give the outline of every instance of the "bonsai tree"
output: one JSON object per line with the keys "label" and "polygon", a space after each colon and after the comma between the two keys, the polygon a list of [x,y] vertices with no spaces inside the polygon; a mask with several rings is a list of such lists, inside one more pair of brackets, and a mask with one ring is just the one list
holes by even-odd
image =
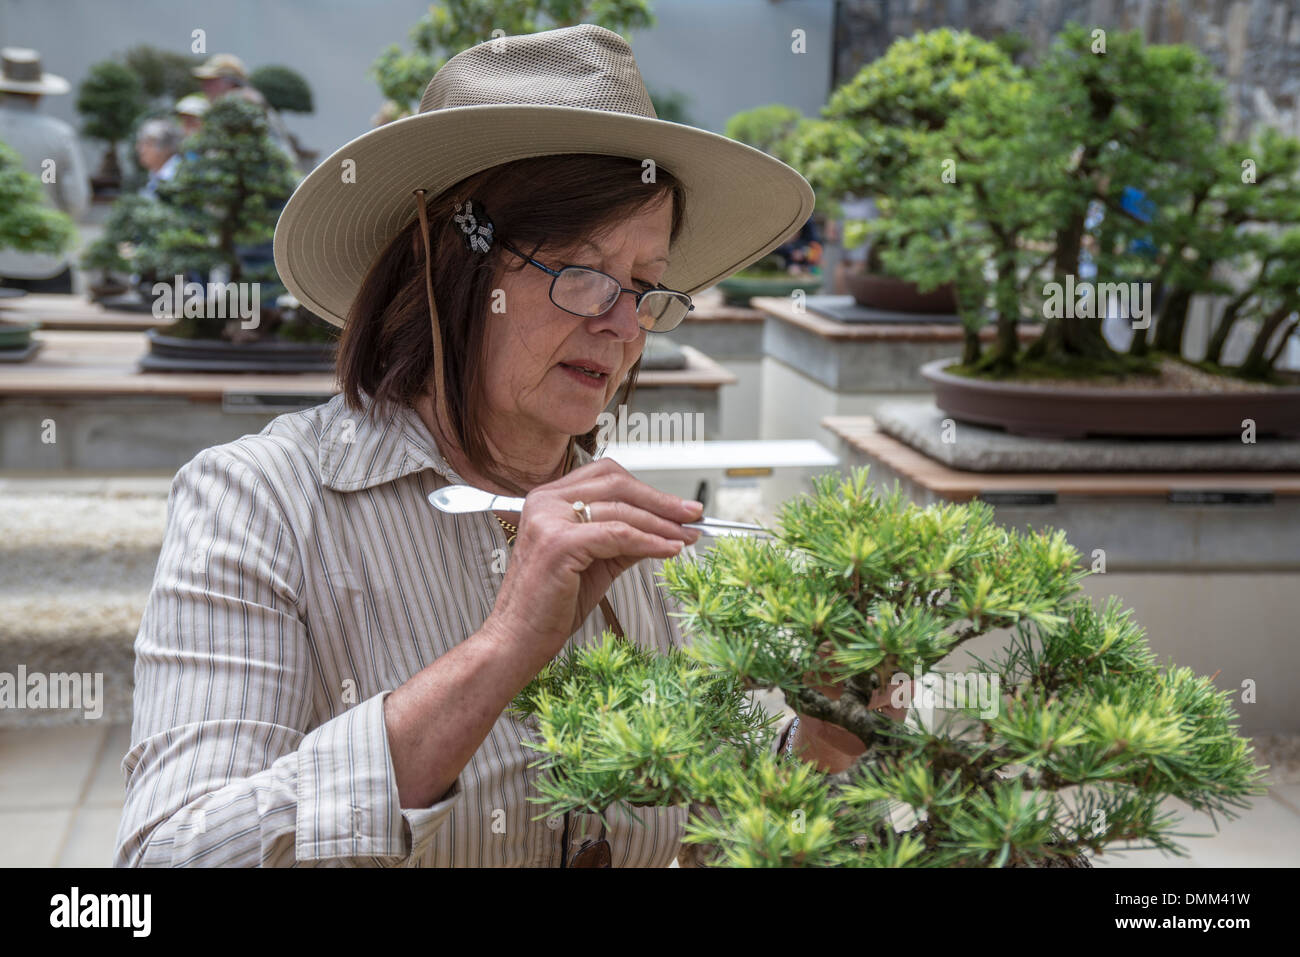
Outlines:
{"label": "bonsai tree", "polygon": [[[215,266],[224,266],[230,283],[250,281],[266,284],[259,290],[262,304],[271,304],[284,290],[271,263],[251,270],[243,263],[237,247],[264,243],[272,238],[279,211],[296,185],[296,176],[287,157],[270,140],[264,113],[256,106],[237,97],[224,97],[212,106],[199,132],[185,141],[185,149],[198,155],[180,165],[173,180],[159,184],[158,195],[164,220],[153,234],[145,237],[135,253],[140,271],[151,271],[166,281],[172,275],[196,272],[206,277]],[[204,316],[180,319],[168,334],[216,339],[227,332],[222,320]],[[272,331],[268,322],[257,327],[259,336]]]}
{"label": "bonsai tree", "polygon": [[[1135,352],[1155,351],[1176,356],[1182,354],[1185,319],[1194,294],[1214,294],[1228,297],[1217,316],[1201,367],[1218,372],[1229,372],[1249,378],[1269,379],[1294,324],[1284,325],[1295,307],[1296,230],[1300,223],[1300,142],[1265,127],[1247,144],[1216,144],[1201,151],[1204,161],[1190,170],[1195,177],[1183,202],[1165,207],[1162,217],[1146,234],[1159,249],[1162,265],[1153,280],[1171,292],[1162,303],[1151,332],[1135,335],[1130,349]],[[1246,359],[1238,368],[1224,369],[1221,353],[1237,320],[1254,320],[1258,325]],[[1247,279],[1234,285],[1215,274],[1221,264]],[[1252,168],[1249,175],[1243,172],[1243,156]],[[1281,330],[1274,349],[1270,341]]]}
{"label": "bonsai tree", "polygon": [[249,83],[263,94],[270,106],[280,112],[310,113],[314,111],[311,89],[302,75],[287,67],[279,65],[267,65],[253,71],[249,78]]}
{"label": "bonsai tree", "polygon": [[[511,705],[532,730],[527,744],[540,754],[539,817],[575,810],[602,813],[615,805],[693,805],[685,840],[704,849],[706,863],[743,866],[1083,866],[1084,857],[1129,841],[1181,855],[1173,816],[1159,811],[1165,797],[1230,817],[1264,789],[1247,741],[1238,735],[1229,696],[1186,668],[1157,664],[1140,627],[1112,596],[1099,608],[1076,594],[1086,573],[1063,533],[1047,529],[1023,533],[998,527],[987,503],[915,506],[898,490],[877,494],[863,470],[818,478],[814,494],[785,503],[775,539],[723,538],[701,560],[673,559],[663,564],[662,584],[678,603],[688,646],[664,657],[606,633],[598,643],[558,657],[525,688]],[[748,704],[746,691],[776,687],[798,711],[838,726],[862,743],[863,752],[846,771],[832,775],[770,753],[773,720]],[[1002,651],[972,674],[944,676],[935,719],[898,722],[867,706],[884,689],[904,706],[911,686],[939,695],[932,669],[977,635],[1007,629]],[[896,825],[886,811],[892,801],[907,807],[911,821]],[[834,700],[822,688],[833,681],[843,692]]]}
{"label": "bonsai tree", "polygon": [[[1288,293],[1289,228],[1300,224],[1296,185],[1300,144],[1269,130],[1247,145],[1215,141],[1224,98],[1207,59],[1188,47],[1144,45],[1137,33],[1110,35],[1105,56],[1091,52],[1091,32],[1070,24],[1037,68],[1008,80],[986,72],[965,83],[965,96],[941,127],[904,129],[888,135],[905,161],[889,166],[887,154],[877,156],[896,184],[869,230],[889,240],[882,258],[893,273],[924,285],[954,281],[967,333],[962,365],[949,371],[996,375],[1085,375],[1155,371],[1159,357],[1181,358],[1187,309],[1198,293],[1229,296],[1211,340],[1206,366],[1215,372],[1228,331],[1239,317],[1260,322],[1250,361],[1228,372],[1267,379],[1292,328]],[[1091,258],[1103,282],[1147,282],[1159,304],[1150,331],[1137,328],[1128,354],[1115,350],[1101,334],[1101,302],[1092,311],[1058,310],[1048,304],[1047,282],[1069,289],[1085,258]],[[1030,315],[1043,323],[1043,334],[1025,349],[1019,348],[1018,324]],[[955,176],[940,188],[932,170],[938,158],[952,158]],[[977,331],[993,317],[998,333],[992,351],[983,353]],[[1221,278],[1219,265],[1254,278],[1241,290]],[[1256,177],[1242,176],[1242,157],[1250,157]],[[854,137],[854,130],[838,129],[832,135]]]}
{"label": "bonsai tree", "polygon": [[133,71],[118,63],[106,60],[91,67],[89,74],[80,86],[75,108],[85,119],[83,130],[87,136],[107,142],[107,148],[98,171],[92,179],[92,184],[99,190],[115,190],[121,185],[121,171],[117,154],[118,144],[130,137],[137,119],[145,107],[143,86]]}
{"label": "bonsai tree", "polygon": [[169,106],[186,95],[200,92],[200,85],[192,70],[203,62],[202,57],[161,49],[141,43],[129,49],[123,57],[124,64],[139,78],[144,95],[157,103]]}
{"label": "bonsai tree", "polygon": [[[280,112],[310,113],[314,111],[312,92],[304,77],[288,67],[277,65],[269,65],[257,69],[250,75],[249,83],[261,92],[271,107]],[[301,161],[308,161],[314,158],[317,154],[302,147],[294,134],[289,132],[290,146]]]}
{"label": "bonsai tree", "polygon": [[82,270],[100,270],[99,293],[111,293],[120,289],[122,285],[113,274],[137,277],[144,283],[151,285],[155,275],[140,265],[138,252],[146,247],[168,224],[170,212],[156,199],[136,194],[122,196],[113,204],[99,237],[88,245],[80,261]]}
{"label": "bonsai tree", "polygon": [[428,14],[411,28],[408,35],[413,51],[405,54],[396,43],[386,48],[372,64],[371,74],[377,81],[384,99],[397,105],[405,114],[414,113],[431,77],[452,56],[494,36],[527,34],[541,30],[590,23],[621,33],[649,27],[654,23],[649,0],[622,0],[612,3],[601,0],[449,0],[430,7]]}

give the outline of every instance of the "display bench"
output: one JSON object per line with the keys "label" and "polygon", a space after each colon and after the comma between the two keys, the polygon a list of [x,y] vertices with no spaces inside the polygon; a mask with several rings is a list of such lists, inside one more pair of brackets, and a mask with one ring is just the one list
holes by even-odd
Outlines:
{"label": "display bench", "polygon": [[[917,321],[844,322],[820,315],[788,298],[759,297],[750,304],[764,314],[761,437],[775,439],[812,438],[830,446],[836,439],[819,425],[824,417],[872,414],[881,403],[904,397],[929,395],[932,387],[920,376],[920,366],[937,358],[961,356],[964,331],[959,322],[935,322],[918,315]],[[1041,334],[1041,325],[1021,325],[1020,339],[1027,343]],[[981,341],[992,343],[996,330],[988,328],[981,331]]]}
{"label": "display bench", "polygon": [[[34,334],[46,344],[35,360],[0,371],[0,470],[100,471],[177,469],[201,449],[259,431],[275,416],[325,402],[340,390],[333,374],[289,374],[141,373],[137,361],[148,350],[143,332],[85,332],[42,330]],[[717,419],[719,389],[736,382],[734,375],[698,350],[685,346],[685,368],[642,371],[632,405],[635,412],[701,415],[707,439]]]}

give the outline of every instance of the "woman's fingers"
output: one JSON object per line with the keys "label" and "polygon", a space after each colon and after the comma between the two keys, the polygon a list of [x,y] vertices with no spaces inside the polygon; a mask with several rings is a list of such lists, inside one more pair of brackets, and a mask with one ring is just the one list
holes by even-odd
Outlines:
{"label": "woman's fingers", "polygon": [[677,523],[694,521],[702,517],[702,510],[698,504],[694,504],[642,482],[613,460],[602,459],[582,467],[554,482],[542,487],[545,491],[562,494],[569,501],[579,500],[592,505],[601,502],[622,502]]}

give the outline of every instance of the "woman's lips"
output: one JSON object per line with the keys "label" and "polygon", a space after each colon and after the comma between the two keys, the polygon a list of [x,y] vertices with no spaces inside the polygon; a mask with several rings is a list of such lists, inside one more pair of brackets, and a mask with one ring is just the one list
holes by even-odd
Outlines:
{"label": "woman's lips", "polygon": [[565,363],[559,363],[558,367],[571,378],[583,385],[595,389],[604,390],[609,376],[605,373],[592,373]]}

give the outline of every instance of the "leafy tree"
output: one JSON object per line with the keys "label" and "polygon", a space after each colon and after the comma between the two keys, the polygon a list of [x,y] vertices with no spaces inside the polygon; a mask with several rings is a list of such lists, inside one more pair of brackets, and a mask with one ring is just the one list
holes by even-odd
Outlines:
{"label": "leafy tree", "polygon": [[117,155],[117,145],[130,137],[137,119],[145,107],[144,91],[140,80],[133,71],[116,62],[106,61],[92,66],[87,77],[80,86],[75,108],[85,119],[82,130],[90,137],[105,141],[108,145],[96,178],[106,185],[117,185],[121,180],[121,171]]}
{"label": "leafy tree", "polygon": [[46,202],[44,187],[38,177],[25,170],[21,157],[5,143],[0,140],[0,248],[27,253],[61,254],[75,242],[76,229],[71,217]]}
{"label": "leafy tree", "polygon": [[[606,633],[598,644],[560,655],[524,689],[511,706],[533,729],[526,743],[541,755],[540,817],[569,810],[600,812],[615,805],[693,805],[686,841],[706,848],[706,862],[742,866],[1080,866],[1080,858],[1127,841],[1181,855],[1174,817],[1159,808],[1168,796],[1228,818],[1264,790],[1247,741],[1238,735],[1229,695],[1188,669],[1156,663],[1141,629],[1113,596],[1099,608],[1077,594],[1086,572],[1063,533],[1047,529],[1023,533],[998,527],[986,503],[915,506],[899,489],[877,494],[862,468],[846,478],[829,473],[817,481],[815,494],[785,503],[776,539],[724,538],[700,560],[670,559],[662,569],[664,587],[676,598],[690,645],[663,657]],[[850,769],[835,775],[770,755],[771,720],[746,703],[751,688],[779,688],[795,709],[845,729],[866,748]],[[867,707],[877,691],[929,671],[972,638],[1001,628],[1009,632],[1002,650],[959,684],[948,674],[934,722],[903,725]],[[899,830],[885,813],[890,801],[907,806],[913,819]],[[834,701],[819,688],[830,680],[843,690]]]}
{"label": "leafy tree", "polygon": [[444,0],[430,6],[429,13],[412,27],[408,36],[413,51],[405,54],[396,43],[386,48],[372,65],[371,74],[377,81],[384,98],[414,113],[430,79],[451,56],[479,43],[492,39],[494,30],[501,30],[505,36],[525,34],[583,23],[592,23],[620,33],[653,26],[650,0]]}

